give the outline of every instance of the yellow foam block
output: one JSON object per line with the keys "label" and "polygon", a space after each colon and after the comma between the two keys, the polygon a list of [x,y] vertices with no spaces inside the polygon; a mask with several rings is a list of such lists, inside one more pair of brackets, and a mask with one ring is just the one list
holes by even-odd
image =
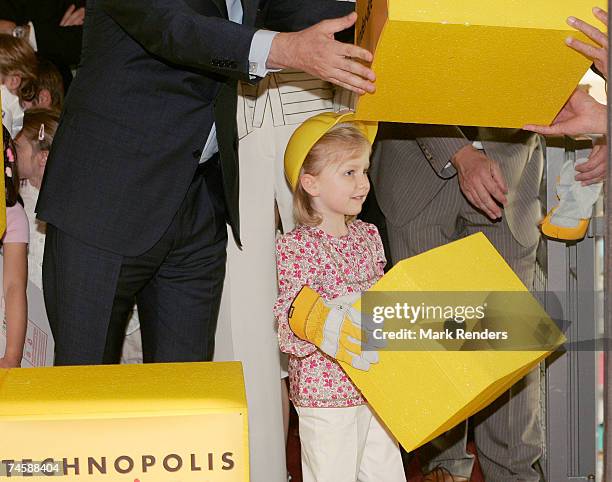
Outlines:
{"label": "yellow foam block", "polygon": [[[343,367],[377,413],[405,449],[413,450],[436,437],[485,407],[525,375],[550,353],[550,348],[539,351],[398,351],[380,350],[380,363],[372,365],[368,372],[359,371],[344,363]],[[483,234],[479,233],[400,262],[372,287],[370,292],[456,292],[482,292],[483,299],[492,292],[503,298],[503,292],[525,293],[525,298],[535,303],[538,317],[546,322],[556,346],[564,342],[564,338],[552,321],[533,299],[519,279]]]}
{"label": "yellow foam block", "polygon": [[356,43],[374,52],[373,68],[377,77],[375,94],[362,96],[355,105],[358,119],[399,122],[500,127],[521,127],[527,123],[550,124],[592,62],[565,45],[564,40],[569,34],[587,42],[587,38],[566,25],[566,18],[571,15],[595,22],[591,9],[597,2],[590,0],[413,0],[357,0],[358,19],[356,29]]}
{"label": "yellow foam block", "polygon": [[69,480],[80,481],[178,482],[199,481],[229,482],[249,480],[247,408],[241,364],[237,362],[222,363],[189,363],[78,367],[61,367],[0,370],[0,477],[9,471],[16,476],[34,472],[34,479],[43,478],[48,481],[48,472],[68,476]]}

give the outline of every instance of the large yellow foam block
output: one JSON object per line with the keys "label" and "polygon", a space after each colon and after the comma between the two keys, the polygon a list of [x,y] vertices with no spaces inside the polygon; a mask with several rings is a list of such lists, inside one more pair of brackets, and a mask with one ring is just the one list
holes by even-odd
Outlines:
{"label": "large yellow foam block", "polygon": [[357,0],[358,20],[356,30],[356,42],[374,53],[373,69],[377,77],[375,94],[362,96],[355,107],[359,119],[400,122],[501,127],[521,127],[528,123],[550,124],[592,62],[566,46],[563,41],[569,34],[586,41],[582,34],[578,34],[566,24],[566,18],[571,15],[595,22],[591,9],[597,2],[590,0]]}
{"label": "large yellow foam block", "polygon": [[0,475],[35,472],[34,479],[49,477],[43,471],[50,471],[74,481],[110,481],[174,482],[202,481],[222,482],[248,481],[248,442],[247,409],[241,364],[236,362],[223,363],[197,363],[15,369],[0,371]]}
{"label": "large yellow foam block", "polygon": [[[373,365],[367,373],[343,363],[343,367],[377,413],[405,449],[410,451],[431,440],[485,407],[525,375],[550,353],[550,346],[544,351],[432,351],[410,350],[398,351],[380,350],[380,363]],[[564,338],[552,321],[533,299],[519,279],[483,234],[479,233],[402,261],[394,266],[369,292],[456,292],[482,293],[483,297],[493,292],[502,297],[505,292],[523,293],[541,311],[535,314],[546,322],[555,346],[563,344]]]}

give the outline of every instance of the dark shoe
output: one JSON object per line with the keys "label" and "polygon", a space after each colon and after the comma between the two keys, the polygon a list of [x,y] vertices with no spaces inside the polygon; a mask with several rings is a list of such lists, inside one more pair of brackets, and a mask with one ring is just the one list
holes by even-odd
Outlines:
{"label": "dark shoe", "polygon": [[438,467],[433,470],[424,476],[421,482],[469,482],[468,478],[458,476],[454,476],[450,471],[443,467]]}

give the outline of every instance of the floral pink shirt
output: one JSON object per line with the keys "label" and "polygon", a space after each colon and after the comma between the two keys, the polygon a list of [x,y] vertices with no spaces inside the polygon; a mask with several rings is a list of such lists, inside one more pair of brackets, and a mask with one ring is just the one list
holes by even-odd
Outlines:
{"label": "floral pink shirt", "polygon": [[280,350],[289,354],[290,399],[298,406],[314,408],[333,408],[354,406],[366,403],[360,393],[337,362],[319,351],[316,346],[297,337],[289,327],[287,314],[292,301],[303,286],[308,285],[327,301],[350,293],[368,290],[382,275],[386,261],[381,240],[376,227],[370,224],[357,220],[348,225],[348,234],[339,238],[328,234],[318,228],[301,225],[278,239],[276,243],[279,295],[274,307],[274,313],[278,322],[278,331]]}

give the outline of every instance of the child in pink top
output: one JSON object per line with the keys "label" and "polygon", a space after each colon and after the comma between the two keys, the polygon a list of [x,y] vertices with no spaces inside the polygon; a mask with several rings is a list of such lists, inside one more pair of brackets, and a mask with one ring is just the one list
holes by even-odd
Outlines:
{"label": "child in pink top", "polygon": [[370,142],[351,115],[336,115],[328,113],[308,120],[293,134],[286,151],[301,145],[317,126],[331,121],[331,125],[304,155],[298,178],[291,180],[287,158],[284,165],[294,192],[294,208],[297,228],[279,238],[276,244],[279,292],[274,312],[278,322],[280,350],[289,354],[290,397],[298,411],[304,482],[402,482],[406,480],[397,443],[369,408],[366,401],[338,363],[309,342],[296,337],[288,322],[288,312],[293,301],[303,286],[307,285],[327,301],[368,290],[381,276],[386,263],[382,243],[376,227],[356,219],[370,187],[367,173],[371,148]]}
{"label": "child in pink top", "polygon": [[29,240],[29,226],[25,212],[18,195],[19,180],[14,156],[16,151],[7,129],[3,127],[3,146],[5,173],[5,186],[7,225],[6,230],[2,238],[3,274],[3,291],[7,332],[7,340],[5,352],[0,359],[0,368],[12,368],[20,366],[23,353],[27,322],[27,248]]}

